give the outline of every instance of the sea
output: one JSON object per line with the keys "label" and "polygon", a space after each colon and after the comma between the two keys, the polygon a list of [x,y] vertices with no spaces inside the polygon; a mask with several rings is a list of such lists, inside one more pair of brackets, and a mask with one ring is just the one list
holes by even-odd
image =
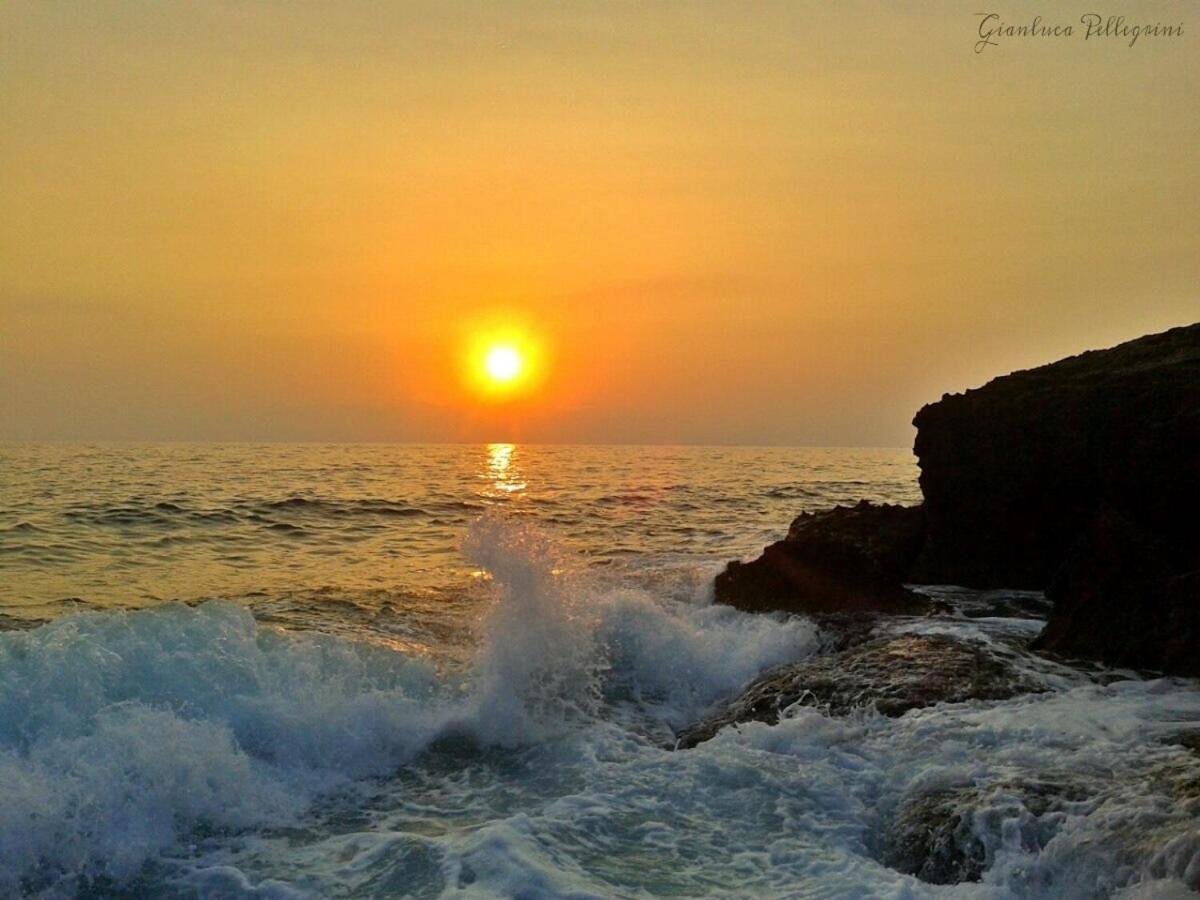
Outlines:
{"label": "sea", "polygon": [[[1016,664],[1039,688],[1010,700],[945,703],[887,719],[869,703],[845,716],[798,704],[779,723],[732,726],[693,750],[675,750],[674,736],[765,670],[829,650],[828,634],[804,616],[746,614],[712,602],[713,575],[783,536],[796,514],[860,500],[919,503],[918,469],[909,449],[481,445],[19,444],[0,444],[0,897],[989,897],[1188,897],[1200,884],[1200,749],[1173,737],[1200,728],[1200,690],[1195,682],[1042,659],[1023,646],[1043,625],[1027,595],[1005,615],[978,613],[997,595],[943,588],[949,611],[879,627],[967,638]],[[969,796],[951,837],[978,857],[978,881],[940,885],[903,871],[885,849],[911,839],[913,799]]]}

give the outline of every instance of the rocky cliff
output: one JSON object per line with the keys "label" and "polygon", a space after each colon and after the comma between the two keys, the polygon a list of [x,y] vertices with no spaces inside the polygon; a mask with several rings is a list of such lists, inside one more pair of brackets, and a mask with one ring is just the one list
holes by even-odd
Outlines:
{"label": "rocky cliff", "polygon": [[920,583],[954,583],[972,587],[1045,588],[1102,507],[1114,509],[1133,525],[1155,536],[1182,569],[1189,557],[1194,568],[1200,539],[1200,328],[1199,323],[997,378],[980,388],[922,407],[913,421],[918,430],[914,449],[920,464],[927,523],[926,542],[909,578]]}

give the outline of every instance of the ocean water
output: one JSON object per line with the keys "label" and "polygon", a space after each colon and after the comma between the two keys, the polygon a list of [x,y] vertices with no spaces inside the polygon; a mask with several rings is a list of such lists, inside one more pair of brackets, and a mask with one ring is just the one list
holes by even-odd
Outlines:
{"label": "ocean water", "polygon": [[[881,629],[959,634],[1002,654],[1043,689],[1008,701],[944,704],[888,720],[868,708],[840,719],[798,706],[778,726],[744,725],[690,751],[673,751],[673,734],[767,668],[825,650],[824,634],[808,619],[749,615],[711,604],[711,578],[727,559],[746,557],[783,533],[797,512],[860,499],[917,502],[916,467],[906,450],[472,446],[0,445],[0,896],[361,897],[429,896],[1174,897],[1200,885],[1200,755],[1171,739],[1200,727],[1200,692],[1194,682],[1054,664],[1022,649],[1041,622],[977,613],[994,596],[943,590],[957,611],[933,618],[889,620]],[[961,815],[953,838],[980,858],[979,882],[932,885],[889,866],[889,849],[909,836],[904,810],[927,797],[951,797]]]}

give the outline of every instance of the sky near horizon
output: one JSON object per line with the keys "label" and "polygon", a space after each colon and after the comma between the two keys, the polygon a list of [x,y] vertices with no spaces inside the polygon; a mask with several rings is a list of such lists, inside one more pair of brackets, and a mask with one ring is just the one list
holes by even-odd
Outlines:
{"label": "sky near horizon", "polygon": [[[1127,20],[1185,26],[1181,38],[1008,38],[975,54],[980,3],[476,3],[14,2],[0,9],[0,439],[539,441],[907,446],[918,406],[1003,373],[1200,319],[1200,7],[1187,3],[1122,3]],[[495,329],[516,331],[539,349],[537,384],[504,403],[474,392],[459,371],[471,342]],[[1042,17],[1078,26],[1088,6],[1057,3],[995,11],[1015,25]]]}

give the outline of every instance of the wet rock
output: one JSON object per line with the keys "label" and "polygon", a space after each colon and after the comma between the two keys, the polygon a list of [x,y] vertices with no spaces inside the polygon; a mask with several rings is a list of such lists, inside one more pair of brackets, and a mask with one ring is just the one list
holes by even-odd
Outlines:
{"label": "wet rock", "polygon": [[1200,418],[1200,323],[994,379],[984,386],[923,407],[913,420],[918,430],[914,450],[919,460],[928,534],[909,581],[982,587],[1045,589],[1069,550],[1103,505],[1119,511],[1129,522],[1153,535],[1177,564],[1177,573],[1196,568],[1200,544]]}
{"label": "wet rock", "polygon": [[[1200,823],[1200,735],[1193,735],[1180,736],[1167,743],[1178,743],[1189,752],[1190,758],[1184,762],[1163,763],[1154,771],[1151,783],[1153,789],[1171,798],[1180,810],[1190,809]],[[1200,887],[1200,870],[1196,871],[1197,887]]]}
{"label": "wet rock", "polygon": [[962,794],[952,791],[938,791],[921,795],[903,804],[891,822],[880,855],[880,860],[890,867],[932,884],[951,884],[979,881],[986,866],[986,849],[980,839],[972,833],[970,811],[965,805]]}
{"label": "wet rock", "polygon": [[924,514],[920,507],[877,505],[864,501],[855,506],[840,506],[823,512],[803,514],[793,522],[785,539],[765,548],[760,558],[748,563],[732,562],[715,580],[715,601],[753,612],[780,610],[809,614],[834,611],[910,613],[928,609],[928,600],[903,587],[905,576],[921,548],[924,530]]}
{"label": "wet rock", "polygon": [[998,590],[980,591],[952,586],[935,586],[925,585],[918,588],[919,592],[928,595],[932,601],[951,613],[972,619],[988,619],[992,618],[1009,619],[1047,620],[1052,604],[1041,591],[1026,591]]}
{"label": "wet rock", "polygon": [[859,707],[872,706],[884,715],[896,717],[910,710],[940,703],[970,700],[1001,700],[1042,688],[1018,674],[1006,660],[989,652],[983,644],[940,635],[902,634],[874,638],[851,646],[841,652],[823,654],[771,670],[750,684],[737,698],[709,717],[677,734],[676,747],[682,749],[693,747],[715,736],[723,727],[753,721],[777,724],[785,709],[797,703],[821,708],[837,716]]}
{"label": "wet rock", "polygon": [[1200,759],[1200,731],[1195,732],[1182,732],[1172,737],[1168,742],[1176,744],[1189,750]]}
{"label": "wet rock", "polygon": [[991,862],[986,844],[978,828],[1019,835],[1022,845],[1031,850],[1041,849],[1054,835],[1054,825],[1041,818],[1068,803],[1084,801],[1094,789],[1079,781],[1055,777],[1019,779],[922,792],[901,800],[882,835],[877,855],[884,864],[932,884],[951,884],[979,881]]}
{"label": "wet rock", "polygon": [[1055,605],[1047,625],[1033,647],[1066,656],[1099,660],[1111,665],[1158,670],[1177,675],[1200,676],[1200,571],[1177,574],[1170,549],[1156,536],[1110,508],[1103,509],[1073,549],[1046,592]]}

